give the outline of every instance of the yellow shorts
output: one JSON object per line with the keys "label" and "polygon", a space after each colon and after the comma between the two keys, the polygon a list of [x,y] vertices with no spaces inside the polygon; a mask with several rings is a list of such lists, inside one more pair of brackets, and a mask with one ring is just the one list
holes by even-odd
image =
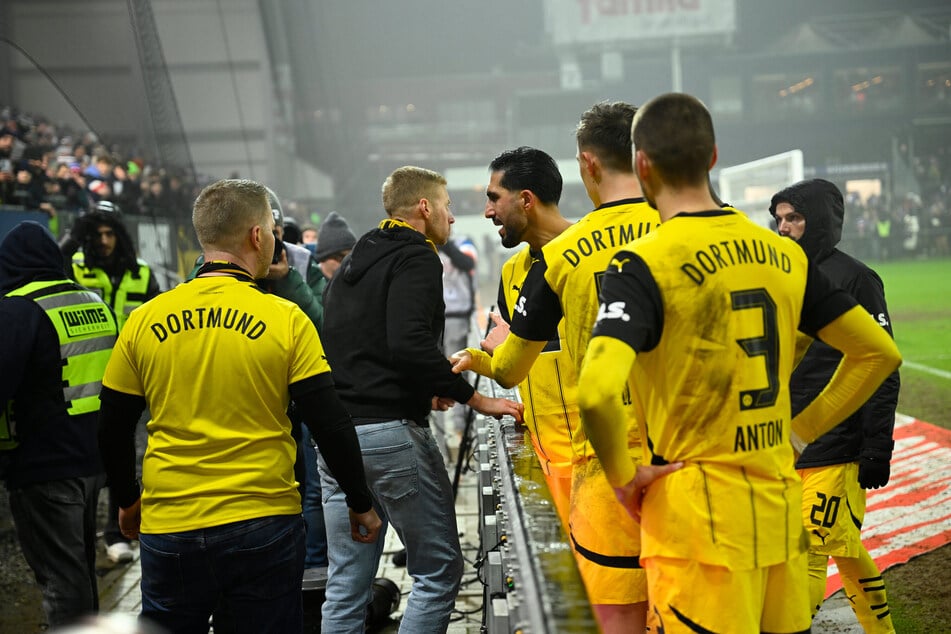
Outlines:
{"label": "yellow shorts", "polygon": [[746,634],[754,632],[791,634],[805,632],[810,629],[811,615],[808,588],[807,555],[803,553],[777,565],[746,571],[733,571],[721,566],[706,565],[692,560],[658,557],[647,558],[644,562],[651,594],[651,602],[648,615],[648,629],[652,632],[678,633],[715,632],[719,634]]}
{"label": "yellow shorts", "polygon": [[858,462],[797,470],[803,482],[803,499],[802,512],[804,525],[810,536],[810,553],[833,556],[858,557],[862,548],[860,532],[866,510],[866,492],[858,483]]}
{"label": "yellow shorts", "polygon": [[527,431],[524,436],[532,444],[535,454],[538,459],[556,510],[566,534],[569,530],[569,521],[570,497],[572,477],[572,466],[570,461],[553,462],[546,459],[534,436]]}
{"label": "yellow shorts", "polygon": [[573,470],[570,504],[570,536],[581,576],[592,604],[626,604],[647,601],[646,575],[639,565],[640,544],[640,528],[617,500],[604,474],[600,461],[594,457],[584,462],[576,463]]}

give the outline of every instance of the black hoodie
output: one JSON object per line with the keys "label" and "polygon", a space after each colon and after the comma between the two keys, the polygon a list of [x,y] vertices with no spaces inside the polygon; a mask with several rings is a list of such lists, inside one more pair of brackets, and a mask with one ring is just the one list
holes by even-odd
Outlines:
{"label": "black hoodie", "polygon": [[[795,184],[773,195],[770,210],[774,216],[778,203],[787,202],[806,219],[804,231],[798,242],[812,262],[838,286],[850,293],[891,336],[892,331],[881,278],[863,263],[838,250],[844,215],[843,195],[833,183],[820,179],[812,179]],[[807,447],[797,464],[797,468],[818,467],[855,461],[862,457],[886,460],[890,458],[893,445],[892,436],[900,382],[897,369],[857,412]],[[836,350],[816,339],[812,344],[793,373],[790,384],[793,416],[809,404],[828,382],[838,365],[842,355]]]}
{"label": "black hoodie", "polygon": [[0,409],[14,402],[19,445],[15,450],[0,453],[0,469],[8,487],[13,488],[51,480],[94,475],[101,471],[96,436],[98,411],[72,417],[68,415],[62,387],[62,364],[58,335],[44,310],[32,300],[21,297],[6,297],[8,292],[34,281],[68,280],[63,257],[52,235],[37,222],[23,222],[16,226],[0,244],[0,384]]}
{"label": "black hoodie", "polygon": [[465,404],[475,391],[461,376],[453,373],[440,345],[444,324],[444,306],[442,288],[442,265],[434,246],[419,232],[405,225],[384,221],[379,228],[364,234],[358,241],[327,288],[324,303],[324,326],[321,335],[339,394],[357,425],[368,420],[409,419],[426,426],[433,396],[444,396]]}

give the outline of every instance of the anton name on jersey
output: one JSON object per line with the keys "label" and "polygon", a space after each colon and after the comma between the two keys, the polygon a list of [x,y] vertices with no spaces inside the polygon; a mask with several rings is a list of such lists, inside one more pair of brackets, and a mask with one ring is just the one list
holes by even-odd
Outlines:
{"label": "anton name on jersey", "polygon": [[694,255],[694,261],[682,264],[680,268],[696,285],[701,285],[705,280],[707,275],[712,275],[725,268],[738,265],[751,264],[765,265],[777,268],[787,274],[791,272],[791,260],[787,254],[779,251],[775,246],[767,244],[760,240],[735,239],[731,242],[725,240],[717,244],[709,244],[706,249],[697,251]]}
{"label": "anton name on jersey", "polygon": [[648,234],[656,223],[641,222],[639,223],[605,227],[593,230],[577,239],[574,248],[570,247],[563,250],[562,255],[573,267],[577,267],[582,259],[600,251],[609,250],[615,251],[620,247]]}
{"label": "anton name on jersey", "polygon": [[750,425],[740,425],[736,426],[734,446],[734,452],[745,451],[751,451],[773,447],[781,444],[784,440],[784,421],[780,419],[775,421],[768,421]]}
{"label": "anton name on jersey", "polygon": [[213,307],[203,307],[192,309],[184,309],[178,312],[168,314],[163,322],[156,322],[149,326],[159,342],[163,342],[171,335],[190,330],[206,328],[223,328],[233,330],[240,333],[253,340],[257,339],[266,331],[266,324],[261,320],[256,318],[251,314],[231,308]]}

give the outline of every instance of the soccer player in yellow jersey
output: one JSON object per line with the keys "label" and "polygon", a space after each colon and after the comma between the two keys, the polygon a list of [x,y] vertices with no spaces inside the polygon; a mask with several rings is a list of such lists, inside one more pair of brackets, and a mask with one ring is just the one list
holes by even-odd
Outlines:
{"label": "soccer player in yellow jersey", "polygon": [[[207,631],[209,617],[214,615],[215,629],[232,632],[301,632],[302,626],[301,584],[304,567],[304,530],[299,493],[293,470],[296,448],[286,410],[293,397],[347,497],[353,540],[373,543],[381,527],[364,476],[359,445],[350,417],[338,399],[315,324],[295,304],[258,289],[254,280],[267,274],[275,245],[274,222],[265,186],[246,180],[223,180],[206,187],[195,202],[192,220],[205,257],[196,278],[154,299],[131,313],[107,365],[103,382],[99,443],[105,468],[119,500],[119,524],[125,536],[141,540],[142,615],[170,632]],[[147,424],[149,440],[143,463],[141,499],[134,464],[134,426],[147,403],[153,417]]]}
{"label": "soccer player in yellow jersey", "polygon": [[[892,340],[854,300],[811,265],[798,245],[756,225],[734,210],[720,208],[709,193],[708,172],[717,158],[711,115],[697,99],[683,94],[666,94],[640,108],[632,126],[635,168],[646,198],[658,209],[664,224],[651,235],[615,255],[603,279],[599,315],[579,379],[579,404],[588,435],[618,496],[641,523],[642,559],[647,570],[654,632],[787,633],[808,631],[810,624],[805,535],[800,515],[802,486],[794,467],[794,442],[799,450],[863,403],[901,361]],[[793,366],[797,328],[843,351],[842,366],[822,394],[793,419],[790,415],[789,379]],[[624,414],[615,393],[626,384],[632,385],[651,466],[637,465],[624,451],[625,429],[616,422]]]}
{"label": "soccer player in yellow jersey", "polygon": [[[647,235],[659,225],[659,216],[644,200],[631,164],[630,127],[636,108],[623,102],[599,102],[583,114],[576,133],[580,174],[588,195],[597,208],[542,247],[542,257],[532,265],[514,305],[510,335],[491,357],[473,348],[457,356],[457,369],[471,368],[507,386],[522,381],[548,342],[558,334],[558,326],[564,317],[564,342],[576,371],[580,369],[597,312],[599,280],[614,253],[626,244]],[[638,631],[646,620],[646,578],[638,560],[640,549],[638,528],[629,522],[624,510],[616,501],[599,462],[580,428],[573,439],[575,449],[570,507],[570,536],[592,606],[603,632]],[[615,397],[624,404],[623,428],[630,433],[622,445],[636,461],[642,455],[627,386],[620,387]]]}
{"label": "soccer player in yellow jersey", "polygon": [[[482,345],[490,354],[508,333],[514,306],[531,265],[541,257],[541,248],[572,224],[559,213],[558,204],[562,190],[562,177],[554,160],[544,151],[525,146],[503,152],[490,163],[490,182],[486,189],[485,216],[498,226],[502,245],[511,248],[523,242],[527,245],[503,264],[498,295],[499,313],[490,315],[496,325]],[[575,369],[562,342],[564,324],[559,324],[558,335],[547,344],[525,379],[518,386],[525,407],[524,418],[535,453],[539,460],[556,508],[565,530],[569,529],[569,501],[574,439],[579,438],[580,422],[577,406]]]}

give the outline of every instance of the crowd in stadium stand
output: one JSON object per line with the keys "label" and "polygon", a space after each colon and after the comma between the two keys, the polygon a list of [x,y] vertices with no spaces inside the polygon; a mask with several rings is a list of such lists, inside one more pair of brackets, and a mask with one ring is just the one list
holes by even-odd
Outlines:
{"label": "crowd in stadium stand", "polygon": [[861,259],[886,260],[907,257],[939,257],[951,255],[951,162],[939,160],[951,152],[951,148],[944,152],[913,161],[916,179],[921,188],[921,193],[911,193],[890,202],[884,196],[870,196],[866,199],[853,192],[846,197],[846,225],[843,229],[843,241],[850,252]]}
{"label": "crowd in stadium stand", "polygon": [[[93,208],[102,200],[117,203],[124,214],[155,216],[187,215],[200,187],[196,179],[147,163],[134,152],[114,146],[106,147],[93,132],[78,132],[61,125],[55,125],[41,116],[27,114],[10,107],[0,107],[0,206],[42,210],[54,217],[57,211],[77,212]],[[843,229],[843,243],[859,258],[875,260],[925,256],[951,256],[951,150],[950,146],[928,155],[911,157],[907,162],[921,191],[893,201],[884,196],[863,197],[853,193],[847,199],[846,225]],[[460,201],[461,213],[480,213],[483,202],[481,191],[471,203],[464,195]],[[577,208],[587,210],[585,200]]]}
{"label": "crowd in stadium stand", "polygon": [[104,200],[116,203],[125,214],[167,216],[188,212],[199,188],[193,179],[147,163],[137,153],[113,146],[107,146],[92,132],[77,132],[62,125],[55,125],[43,117],[20,112],[10,107],[1,107],[0,112],[0,206],[44,211],[54,217],[57,211],[77,212],[91,209]]}

